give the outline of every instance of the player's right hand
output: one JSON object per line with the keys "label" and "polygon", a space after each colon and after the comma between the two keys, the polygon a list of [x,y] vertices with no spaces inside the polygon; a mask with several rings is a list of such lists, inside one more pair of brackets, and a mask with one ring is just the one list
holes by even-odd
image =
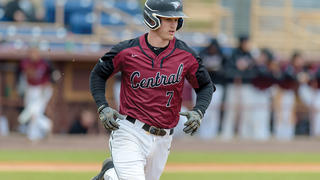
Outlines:
{"label": "player's right hand", "polygon": [[109,107],[107,107],[103,105],[103,106],[100,107],[98,111],[99,113],[99,118],[102,123],[107,130],[115,130],[119,129],[119,125],[116,120],[117,118],[122,120],[125,119],[125,116],[120,114],[119,112]]}

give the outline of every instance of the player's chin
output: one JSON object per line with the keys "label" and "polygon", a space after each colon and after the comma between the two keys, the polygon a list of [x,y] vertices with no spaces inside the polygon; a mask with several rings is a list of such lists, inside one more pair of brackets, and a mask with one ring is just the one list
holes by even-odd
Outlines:
{"label": "player's chin", "polygon": [[174,38],[174,34],[170,34],[169,36],[168,34],[168,40],[173,40]]}

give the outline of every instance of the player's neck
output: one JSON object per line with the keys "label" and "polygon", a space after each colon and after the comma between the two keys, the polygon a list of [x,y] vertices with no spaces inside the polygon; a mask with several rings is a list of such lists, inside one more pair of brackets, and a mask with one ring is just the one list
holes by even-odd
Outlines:
{"label": "player's neck", "polygon": [[147,39],[148,42],[151,46],[161,48],[165,47],[169,44],[169,40],[165,39],[163,39],[156,33],[152,31],[151,30],[148,34]]}

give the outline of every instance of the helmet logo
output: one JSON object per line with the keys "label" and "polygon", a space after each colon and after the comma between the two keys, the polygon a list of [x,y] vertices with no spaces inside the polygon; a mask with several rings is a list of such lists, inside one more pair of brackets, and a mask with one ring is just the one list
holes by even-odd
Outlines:
{"label": "helmet logo", "polygon": [[176,9],[180,6],[180,2],[176,2],[178,1],[174,2],[171,2],[171,3],[174,7]]}

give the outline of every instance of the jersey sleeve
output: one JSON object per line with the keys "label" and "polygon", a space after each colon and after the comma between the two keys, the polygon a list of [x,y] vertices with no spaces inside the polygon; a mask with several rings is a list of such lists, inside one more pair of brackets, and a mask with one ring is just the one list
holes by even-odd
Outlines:
{"label": "jersey sleeve", "polygon": [[122,49],[122,43],[118,43],[120,44],[115,45],[112,49],[99,59],[99,60],[98,64],[100,72],[99,72],[101,76],[107,79],[108,78],[112,75],[120,71],[121,69],[121,55],[120,53]]}
{"label": "jersey sleeve", "polygon": [[121,56],[120,52],[124,49],[124,47],[123,43],[118,43],[120,44],[114,46],[111,50],[101,57],[91,72],[90,77],[90,90],[93,97],[98,107],[104,105],[108,106],[105,95],[105,87],[107,79],[117,72],[121,70]]}
{"label": "jersey sleeve", "polygon": [[186,77],[189,82],[195,90],[196,90],[212,82],[211,81],[209,74],[205,68],[202,62],[202,60],[199,56],[193,57],[192,55],[191,60],[191,65],[187,73]]}
{"label": "jersey sleeve", "polygon": [[215,87],[212,82],[208,72],[207,71],[203,65],[200,57],[196,56],[197,57],[193,57],[192,65],[190,67],[188,73],[186,77],[189,82],[193,87],[194,88],[197,95],[195,107],[194,105],[193,109],[195,110],[199,110],[204,114],[210,103],[212,98],[212,95],[216,88]]}

